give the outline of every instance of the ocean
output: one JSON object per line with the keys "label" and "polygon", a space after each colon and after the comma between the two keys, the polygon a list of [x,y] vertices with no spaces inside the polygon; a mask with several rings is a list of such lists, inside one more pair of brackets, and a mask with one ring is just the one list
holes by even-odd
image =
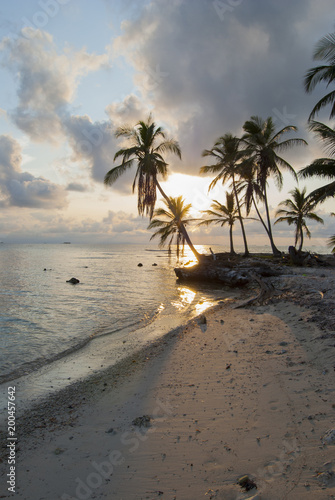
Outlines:
{"label": "ocean", "polygon": [[[0,346],[0,383],[4,391],[10,381],[19,381],[21,385],[21,399],[31,400],[45,395],[70,383],[107,367],[188,320],[215,303],[220,298],[227,298],[230,292],[223,292],[222,288],[210,285],[191,287],[178,284],[173,270],[176,265],[176,256],[169,258],[168,253],[151,247],[132,245],[78,245],[70,244],[20,245],[0,244]],[[76,277],[80,282],[76,286],[66,281]],[[190,255],[186,255],[184,261],[189,260]]]}
{"label": "ocean", "polygon": [[[157,339],[200,313],[220,300],[235,296],[237,292],[213,284],[188,286],[178,283],[175,276],[176,256],[169,257],[166,251],[142,245],[83,245],[67,244],[21,245],[0,244],[0,396],[5,395],[9,383],[19,386],[21,405],[26,404],[108,367],[130,355],[136,350]],[[193,256],[188,250],[180,263],[187,263]],[[197,247],[200,252],[209,253],[209,246]],[[76,285],[66,282],[73,277],[81,281]],[[212,245],[213,252],[223,251],[222,247]],[[256,249],[263,252],[269,249]]]}

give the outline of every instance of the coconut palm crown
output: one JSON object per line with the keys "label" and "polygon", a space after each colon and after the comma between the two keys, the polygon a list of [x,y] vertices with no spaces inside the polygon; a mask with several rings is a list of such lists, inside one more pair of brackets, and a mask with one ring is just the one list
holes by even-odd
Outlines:
{"label": "coconut palm crown", "polygon": [[233,192],[231,193],[226,192],[226,205],[222,204],[215,199],[211,205],[211,209],[203,211],[203,213],[210,217],[206,219],[199,222],[199,226],[203,225],[218,224],[222,226],[228,223],[229,227],[230,247],[230,254],[235,254],[233,242],[233,227],[236,221],[240,219],[239,211],[235,204],[235,196]]}
{"label": "coconut palm crown", "polygon": [[236,186],[236,182],[239,176],[239,171],[241,164],[241,160],[245,157],[245,153],[241,148],[241,140],[230,133],[226,133],[226,134],[218,138],[213,147],[209,150],[204,150],[202,154],[203,157],[210,157],[216,160],[214,164],[202,166],[199,172],[204,174],[209,173],[217,174],[208,187],[210,191],[219,181],[223,184],[230,180],[232,187],[240,222],[245,250],[244,254],[246,257],[249,253],[241,209]]}
{"label": "coconut palm crown", "polygon": [[322,202],[331,197],[335,197],[335,130],[328,126],[320,122],[312,121],[309,125],[309,129],[315,133],[324,146],[327,153],[329,153],[330,158],[322,158],[314,160],[311,164],[299,171],[298,176],[304,178],[316,176],[331,181],[310,193],[310,197],[313,201]]}
{"label": "coconut palm crown", "polygon": [[[155,209],[152,219],[148,227],[149,230],[159,228],[150,238],[160,237],[159,247],[167,245],[168,244],[169,253],[171,253],[171,246],[174,240],[176,241],[176,248],[177,258],[179,258],[180,246],[184,249],[184,247],[186,240],[184,235],[180,229],[180,222],[185,226],[192,220],[188,218],[192,204],[185,205],[185,202],[181,195],[177,198],[169,197],[170,203],[166,200],[162,200],[166,207],[167,208],[161,208]],[[173,206],[173,211],[169,208]]]}
{"label": "coconut palm crown", "polygon": [[292,197],[281,202],[279,205],[287,208],[277,209],[276,216],[281,215],[275,222],[275,224],[285,221],[290,225],[296,225],[295,236],[295,248],[299,244],[298,252],[301,252],[303,245],[304,235],[303,237],[304,231],[310,239],[311,235],[306,223],[306,219],[313,220],[320,223],[324,223],[323,219],[313,212],[315,205],[308,196],[306,198],[306,187],[300,191],[297,187],[289,192],[292,196]]}
{"label": "coconut palm crown", "polygon": [[157,178],[160,174],[163,180],[166,178],[168,165],[162,155],[167,152],[171,152],[177,155],[181,160],[181,151],[178,142],[167,138],[165,133],[161,127],[157,127],[150,115],[146,121],[139,121],[134,127],[124,126],[117,129],[115,134],[117,138],[121,137],[125,137],[129,142],[128,146],[117,151],[114,157],[114,161],[121,157],[122,160],[121,164],[113,168],[105,175],[104,182],[107,185],[111,185],[121,176],[137,162],[137,168],[132,188],[134,192],[137,186],[138,196],[138,211],[140,215],[147,214],[151,219],[154,211],[157,195],[157,188],[165,198]]}
{"label": "coconut palm crown", "polygon": [[[320,39],[315,48],[313,56],[314,60],[323,60],[327,64],[325,64],[312,68],[306,73],[304,83],[306,92],[309,93],[313,91],[317,84],[324,82],[328,86],[335,83],[335,33],[330,33]],[[310,113],[309,120],[312,120],[320,110],[329,104],[331,104],[330,118],[335,117],[335,90],[332,90],[318,101]]]}
{"label": "coconut palm crown", "polygon": [[276,131],[275,124],[270,116],[265,120],[257,116],[252,116],[250,120],[246,121],[243,127],[245,133],[242,138],[249,157],[247,161],[253,163],[256,173],[258,182],[262,190],[266,213],[268,233],[272,249],[274,255],[280,255],[280,252],[275,245],[273,240],[270,215],[267,192],[267,183],[268,179],[272,174],[279,189],[281,189],[283,182],[283,177],[281,172],[281,168],[288,170],[296,180],[297,176],[295,170],[285,159],[277,154],[284,151],[295,145],[308,145],[304,139],[294,138],[282,140],[282,136],[291,131],[297,131],[297,127],[290,125],[286,126],[278,131]]}

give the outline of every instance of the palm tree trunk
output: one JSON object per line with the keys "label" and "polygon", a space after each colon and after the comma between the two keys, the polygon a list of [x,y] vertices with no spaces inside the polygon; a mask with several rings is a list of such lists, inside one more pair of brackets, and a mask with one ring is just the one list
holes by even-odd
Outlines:
{"label": "palm tree trunk", "polygon": [[275,245],[273,239],[271,227],[271,223],[270,219],[268,203],[267,199],[266,184],[264,184],[264,200],[266,211],[267,220],[268,226],[268,234],[270,241],[271,246],[273,254],[273,255],[278,256],[282,255],[281,254],[281,253]]}
{"label": "palm tree trunk", "polygon": [[233,255],[235,254],[233,243],[233,225],[230,225],[229,236],[230,234],[230,254]]}
{"label": "palm tree trunk", "polygon": [[242,234],[244,243],[245,251],[244,255],[247,256],[249,255],[249,251],[248,249],[246,236],[243,223],[242,218],[240,207],[240,203],[239,202],[237,193],[236,189],[234,175],[232,178],[233,184],[233,186],[236,202],[239,215],[239,219],[241,226]]}
{"label": "palm tree trunk", "polygon": [[298,253],[300,253],[302,249],[303,245],[303,229],[301,224],[300,229],[300,243],[298,251]]}
{"label": "palm tree trunk", "polygon": [[[183,235],[187,243],[194,255],[198,261],[199,262],[203,260],[204,260],[205,256],[201,254],[198,253],[191,241],[184,225],[181,221],[178,225],[178,227],[180,231]],[[159,191],[162,196],[166,201],[172,213],[174,213],[174,210],[170,202],[170,200],[161,187],[159,183],[156,178],[156,185]]]}
{"label": "palm tree trunk", "polygon": [[257,213],[258,217],[264,228],[267,234],[268,236],[269,234],[269,232],[267,227],[259,211],[255,200],[253,195],[252,194],[252,199],[254,207]]}

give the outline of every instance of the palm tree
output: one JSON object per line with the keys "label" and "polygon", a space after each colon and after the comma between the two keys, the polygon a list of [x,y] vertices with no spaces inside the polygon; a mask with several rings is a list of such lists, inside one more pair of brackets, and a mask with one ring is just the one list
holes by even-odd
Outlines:
{"label": "palm tree", "polygon": [[295,126],[289,125],[276,132],[274,123],[270,116],[265,120],[256,116],[252,116],[250,120],[246,121],[243,127],[245,133],[242,138],[242,140],[246,147],[245,151],[249,157],[248,161],[253,163],[257,174],[257,179],[262,191],[266,213],[268,234],[272,250],[274,255],[280,255],[281,253],[274,244],[272,232],[267,193],[267,181],[270,175],[273,175],[279,189],[281,189],[283,183],[283,179],[280,167],[287,169],[296,179],[296,173],[292,166],[285,160],[276,153],[284,151],[295,145],[307,144],[305,140],[296,138],[281,141],[281,136],[288,132],[298,130]]}
{"label": "palm tree", "polygon": [[262,224],[267,234],[268,234],[268,229],[259,211],[257,203],[258,200],[264,201],[264,197],[260,186],[257,181],[255,167],[252,163],[246,161],[242,163],[240,173],[240,180],[236,184],[238,194],[245,192],[244,193],[244,201],[246,208],[246,215],[249,216],[251,210],[252,204],[256,211],[258,218]]}
{"label": "palm tree", "polygon": [[278,209],[275,216],[282,215],[275,222],[275,224],[285,221],[290,225],[296,225],[295,234],[295,248],[299,244],[298,252],[301,252],[303,246],[304,230],[306,234],[310,239],[311,234],[306,224],[306,219],[313,220],[320,223],[324,223],[323,219],[311,211],[315,208],[315,205],[308,196],[306,198],[306,187],[301,192],[297,187],[289,192],[292,196],[292,197],[281,202],[279,205],[286,207],[286,209]]}
{"label": "palm tree", "polygon": [[240,139],[234,136],[230,133],[227,133],[215,142],[214,147],[209,150],[204,150],[202,154],[203,158],[209,156],[214,158],[216,163],[212,165],[201,166],[200,173],[204,174],[209,172],[217,174],[209,186],[209,191],[215,186],[218,181],[222,181],[223,185],[230,179],[232,183],[233,193],[235,197],[236,205],[238,213],[238,218],[240,222],[245,250],[244,256],[249,255],[246,236],[241,211],[240,204],[236,187],[236,178],[239,174],[239,163],[244,154],[240,147]]}
{"label": "palm tree", "polygon": [[233,243],[233,227],[236,220],[240,220],[239,210],[235,205],[235,197],[233,192],[231,193],[226,192],[226,205],[223,205],[214,199],[211,205],[211,210],[201,211],[212,218],[201,221],[198,225],[202,225],[219,224],[223,226],[228,223],[229,226],[230,244],[230,253],[231,255],[235,254]]}
{"label": "palm tree", "polygon": [[[191,204],[184,205],[186,204],[181,195],[177,198],[169,197],[169,203],[164,198],[163,202],[167,208],[159,208],[155,210],[153,215],[154,217],[149,224],[148,229],[160,228],[151,236],[150,240],[158,236],[160,237],[160,241],[159,246],[161,247],[168,243],[168,247],[169,255],[171,252],[171,246],[174,239],[176,240],[176,249],[177,257],[179,260],[180,249],[180,245],[184,251],[184,247],[186,240],[184,235],[180,229],[180,223],[182,223],[184,227],[192,220],[187,218],[191,208]],[[159,219],[158,217],[163,217],[163,219]],[[170,207],[174,207],[172,211]]]}
{"label": "palm tree", "polygon": [[315,176],[327,179],[332,179],[331,182],[321,187],[316,189],[309,195],[313,201],[320,203],[331,197],[335,197],[335,130],[320,122],[312,121],[309,126],[309,129],[317,135],[320,141],[324,143],[326,150],[332,158],[322,158],[314,160],[311,164],[299,171],[298,176],[304,178]]}
{"label": "palm tree", "polygon": [[[320,39],[315,48],[313,56],[313,60],[323,60],[328,64],[326,64],[312,68],[306,73],[304,83],[306,92],[308,93],[312,92],[318,83],[323,82],[327,83],[327,87],[335,82],[335,33],[331,33]],[[330,103],[332,106],[330,114],[330,118],[335,117],[335,90],[332,90],[317,102],[312,111],[309,117],[309,121],[313,119],[316,114],[324,107]]]}
{"label": "palm tree", "polygon": [[[146,214],[152,219],[157,197],[157,188],[160,193],[167,203],[172,212],[174,207],[170,204],[170,198],[165,194],[158,181],[159,174],[164,180],[167,176],[167,169],[168,165],[163,158],[162,154],[169,152],[176,154],[181,159],[181,151],[178,142],[167,138],[165,133],[161,127],[156,127],[150,114],[147,121],[139,121],[134,127],[124,126],[117,129],[115,134],[117,138],[121,137],[125,137],[129,143],[128,147],[122,148],[114,155],[114,162],[117,158],[122,157],[121,164],[113,168],[105,175],[104,182],[107,185],[111,185],[121,176],[137,162],[137,168],[132,188],[134,192],[137,186],[138,198],[138,211],[140,215]],[[198,261],[203,257],[196,251],[182,222],[179,222],[180,226],[180,230]]]}

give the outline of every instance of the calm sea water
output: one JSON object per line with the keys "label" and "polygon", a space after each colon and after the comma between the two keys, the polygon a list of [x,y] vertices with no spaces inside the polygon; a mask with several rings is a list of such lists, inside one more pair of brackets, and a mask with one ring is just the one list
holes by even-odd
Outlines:
{"label": "calm sea water", "polygon": [[[201,309],[201,305],[215,298],[218,291],[210,287],[194,290],[177,284],[173,269],[176,263],[174,256],[170,261],[165,251],[147,251],[144,246],[122,245],[99,246],[89,245],[12,245],[2,244],[0,248],[0,378],[1,382],[26,374],[83,348],[94,339],[101,336],[108,337],[111,345],[116,333],[134,331],[160,316],[192,315]],[[74,276],[81,282],[75,285],[65,282]],[[140,261],[144,266],[138,267]]]}
{"label": "calm sea water", "polygon": [[[86,376],[94,370],[122,359],[144,343],[166,334],[171,328],[183,323],[220,299],[232,296],[234,291],[211,285],[191,287],[178,284],[173,269],[176,264],[175,256],[169,259],[167,252],[134,245],[18,245],[0,244],[0,384],[24,376],[29,378],[25,381],[27,398],[32,397],[31,388],[36,386],[55,387],[58,379],[58,389],[75,378]],[[46,382],[31,377],[44,370]],[[81,282],[75,285],[65,282],[74,276]],[[224,251],[222,247],[212,246],[214,252]],[[200,247],[199,251],[209,253],[209,247]],[[191,257],[190,253],[184,257],[184,263]],[[269,251],[259,248],[251,251]],[[140,262],[144,265],[138,268]]]}

